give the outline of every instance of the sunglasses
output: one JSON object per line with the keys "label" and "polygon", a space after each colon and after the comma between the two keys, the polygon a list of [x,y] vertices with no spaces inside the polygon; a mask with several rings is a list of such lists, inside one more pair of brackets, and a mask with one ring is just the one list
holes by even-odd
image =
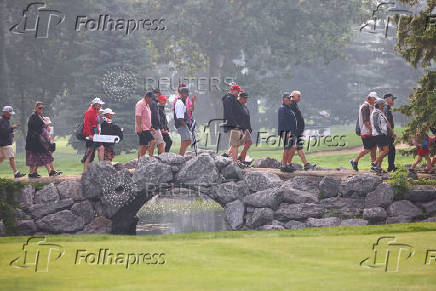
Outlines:
{"label": "sunglasses", "polygon": [[37,107],[37,109],[41,110],[45,108],[43,107]]}

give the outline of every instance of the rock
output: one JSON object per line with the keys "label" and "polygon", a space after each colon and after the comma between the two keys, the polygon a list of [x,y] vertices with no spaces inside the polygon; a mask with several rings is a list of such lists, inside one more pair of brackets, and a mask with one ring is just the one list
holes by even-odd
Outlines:
{"label": "rock", "polygon": [[292,167],[298,171],[303,170],[303,166],[301,164],[295,163],[291,163]]}
{"label": "rock", "polygon": [[395,216],[393,217],[387,217],[386,224],[392,224],[405,223],[409,223],[413,221],[413,218],[408,216]]}
{"label": "rock", "polygon": [[231,163],[232,163],[232,159],[227,157],[219,156],[219,155],[215,157],[215,165],[220,172],[223,168],[224,168]]}
{"label": "rock", "polygon": [[279,162],[275,159],[267,157],[265,158],[260,158],[255,160],[253,166],[255,168],[280,168],[280,162]]}
{"label": "rock", "polygon": [[157,158],[163,163],[171,165],[180,165],[184,163],[185,163],[185,161],[184,157],[174,153],[169,152],[165,152],[165,153],[160,154]]}
{"label": "rock", "polygon": [[123,169],[124,169],[124,165],[123,164],[118,162],[119,163],[112,163],[112,166],[116,169],[114,170],[119,171]]}
{"label": "rock", "polygon": [[370,192],[374,191],[377,186],[382,183],[382,179],[379,177],[371,175],[359,174],[346,179],[341,185],[340,190],[344,197],[364,197]]}
{"label": "rock", "polygon": [[172,166],[167,164],[161,163],[156,159],[147,159],[141,158],[137,166],[132,178],[133,184],[134,184],[133,189],[134,192],[139,192],[148,191],[155,188],[157,186],[162,183],[167,183],[173,181],[173,175]]}
{"label": "rock", "polygon": [[33,235],[37,230],[37,228],[33,220],[18,220],[16,226],[17,226],[17,230],[20,235]]}
{"label": "rock", "polygon": [[281,181],[279,176],[275,174],[266,172],[256,171],[249,171],[251,172],[246,172],[244,176],[244,179],[248,185],[251,191],[255,192],[264,190],[269,189],[273,187],[277,187],[281,185]]}
{"label": "rock", "polygon": [[408,171],[408,175],[407,177],[408,179],[417,180],[419,179],[418,174],[416,172],[412,172]]}
{"label": "rock", "polygon": [[362,198],[358,198],[354,199],[355,198],[331,197],[333,198],[328,198],[320,200],[320,205],[321,205],[331,212],[335,210],[341,214],[341,217],[352,217],[361,215],[364,207],[364,201]]}
{"label": "rock", "polygon": [[424,216],[424,214],[422,210],[409,201],[407,200],[402,200],[400,201],[396,201],[390,205],[387,209],[387,212],[389,216],[401,216],[410,217],[413,219],[418,218]]}
{"label": "rock", "polygon": [[307,224],[299,221],[294,220],[290,220],[285,224],[285,228],[288,229],[295,229],[306,228],[308,227]]}
{"label": "rock", "polygon": [[282,196],[280,192],[279,193],[279,188],[274,188],[270,189],[261,191],[245,196],[243,200],[246,205],[258,208],[270,208],[274,210],[276,210],[279,206],[282,201]]}
{"label": "rock", "polygon": [[384,208],[388,207],[389,205],[393,203],[394,197],[394,192],[391,186],[387,184],[383,183],[382,183],[377,186],[375,190],[369,193],[368,194],[365,199],[365,208],[383,207]]}
{"label": "rock", "polygon": [[436,217],[431,217],[427,219],[422,221],[423,222],[436,222]]}
{"label": "rock", "polygon": [[286,187],[304,191],[314,193],[317,197],[319,193],[319,184],[322,179],[321,177],[313,176],[296,176],[282,184],[287,186]]}
{"label": "rock", "polygon": [[229,203],[226,205],[224,210],[227,223],[229,224],[232,230],[236,230],[242,227],[244,223],[244,219],[245,209],[244,205],[240,200],[236,200],[236,201]]}
{"label": "rock", "polygon": [[232,180],[241,180],[243,176],[242,170],[235,164],[233,163],[231,163],[222,169],[221,173],[225,179]]}
{"label": "rock", "polygon": [[436,188],[432,186],[428,185],[422,185],[418,186],[415,186],[410,190],[403,194],[403,198],[412,202],[427,202],[431,201],[436,200]]}
{"label": "rock", "polygon": [[90,164],[87,170],[82,176],[81,181],[83,192],[83,196],[88,199],[98,198],[102,196],[105,188],[106,190],[112,184],[114,179],[117,175],[117,171],[115,169],[110,163],[106,162],[94,162]]}
{"label": "rock", "polygon": [[112,221],[104,217],[98,216],[93,219],[89,224],[84,227],[83,233],[111,233],[112,227]]}
{"label": "rock", "polygon": [[340,225],[343,226],[359,226],[368,225],[368,221],[363,219],[345,219],[347,220],[343,220]]}
{"label": "rock", "polygon": [[271,225],[279,225],[284,227],[286,225],[282,222],[277,220],[272,220]]}
{"label": "rock", "polygon": [[123,168],[128,169],[135,169],[137,165],[138,161],[138,159],[133,159],[135,160],[132,160],[124,164]]}
{"label": "rock", "polygon": [[62,199],[72,198],[75,201],[81,201],[85,199],[83,195],[82,188],[80,181],[69,180],[61,182],[57,186],[57,188],[61,198]]}
{"label": "rock", "polygon": [[17,220],[27,220],[31,219],[31,216],[26,214],[22,209],[16,208],[15,211],[15,216]]}
{"label": "rock", "polygon": [[223,206],[228,203],[244,197],[250,194],[249,190],[248,185],[246,185],[245,181],[240,181],[238,182],[230,182],[218,185],[219,186],[214,186],[210,194],[212,198]]}
{"label": "rock", "polygon": [[29,210],[33,218],[38,219],[48,214],[52,214],[61,210],[67,209],[68,208],[72,206],[74,202],[73,199],[69,198],[52,202],[48,203],[38,204],[34,204]]}
{"label": "rock", "polygon": [[54,214],[50,214],[44,217],[36,222],[39,230],[51,233],[70,233],[82,230],[84,226],[84,222],[83,218],[73,214],[70,210],[62,210],[62,211]]}
{"label": "rock", "polygon": [[324,212],[324,208],[318,204],[310,203],[292,204],[282,203],[274,214],[274,218],[281,221],[296,220],[305,220],[310,217],[319,218],[323,216]]}
{"label": "rock", "polygon": [[263,225],[256,229],[259,230],[263,230],[267,231],[272,230],[284,230],[284,226],[280,225]]}
{"label": "rock", "polygon": [[38,204],[45,203],[58,200],[60,199],[59,193],[58,193],[57,189],[53,183],[50,184],[45,186],[41,189],[42,190],[36,192],[34,196],[34,204]]}
{"label": "rock", "polygon": [[325,198],[336,197],[338,194],[339,190],[339,186],[341,182],[339,179],[335,179],[327,176],[323,178],[319,184],[319,191],[321,195],[321,198]]}
{"label": "rock", "polygon": [[95,211],[91,203],[87,200],[77,203],[74,204],[71,209],[72,213],[78,216],[83,217],[84,221],[85,225],[86,224],[90,223],[93,219],[95,215]]}
{"label": "rock", "polygon": [[171,170],[173,173],[177,173],[180,169],[179,167],[175,166],[171,166]]}
{"label": "rock", "polygon": [[306,224],[310,227],[326,227],[337,226],[341,224],[341,219],[336,217],[329,217],[327,218],[323,218],[319,219],[315,218],[309,218],[306,222]]}
{"label": "rock", "polygon": [[387,216],[386,210],[384,208],[378,207],[374,207],[376,208],[365,208],[363,212],[363,218],[369,222],[371,224],[384,224],[386,220]]}
{"label": "rock", "polygon": [[283,202],[290,203],[314,203],[319,201],[318,197],[313,192],[309,192],[295,189],[289,187],[289,184],[284,183],[280,188],[279,191],[283,198]]}
{"label": "rock", "polygon": [[184,164],[181,170],[177,173],[176,177],[176,181],[183,184],[192,184],[196,185],[201,184],[212,185],[216,184],[219,180],[219,174],[217,168],[215,167],[215,163],[214,159],[210,156],[205,153],[195,157],[194,157]]}
{"label": "rock", "polygon": [[30,185],[26,185],[21,192],[16,197],[16,203],[17,201],[19,207],[23,209],[28,209],[33,205],[33,201],[35,192],[35,189]]}
{"label": "rock", "polygon": [[247,225],[256,228],[262,225],[271,224],[273,217],[274,211],[269,208],[256,208],[251,216],[251,219],[247,220]]}
{"label": "rock", "polygon": [[435,215],[436,213],[436,200],[434,201],[433,201],[426,203],[422,204],[422,206],[425,210],[425,213],[428,215]]}

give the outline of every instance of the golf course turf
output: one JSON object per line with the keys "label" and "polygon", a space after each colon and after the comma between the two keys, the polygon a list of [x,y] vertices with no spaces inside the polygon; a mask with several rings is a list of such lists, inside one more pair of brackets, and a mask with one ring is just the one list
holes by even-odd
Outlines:
{"label": "golf course turf", "polygon": [[[97,288],[108,290],[292,290],[436,290],[436,253],[427,250],[436,250],[436,222],[392,225],[340,227],[277,231],[246,231],[184,234],[160,236],[67,235],[50,235],[45,237],[47,243],[64,249],[64,255],[56,260],[57,252],[53,252],[47,272],[35,272],[35,265],[10,264],[14,259],[24,257],[23,246],[29,237],[12,237],[0,238],[0,290],[72,290]],[[407,259],[407,251],[400,252],[398,270],[386,272],[383,266],[372,267],[359,264],[365,259],[374,255],[373,245],[382,236],[393,236],[388,239],[406,245],[413,254]],[[98,255],[100,249],[121,256],[119,260],[93,261]],[[398,260],[398,251],[385,244],[377,247],[379,254],[385,253],[389,247],[391,259]],[[154,253],[161,254],[155,261],[152,257]],[[130,253],[130,266],[126,260]]]}

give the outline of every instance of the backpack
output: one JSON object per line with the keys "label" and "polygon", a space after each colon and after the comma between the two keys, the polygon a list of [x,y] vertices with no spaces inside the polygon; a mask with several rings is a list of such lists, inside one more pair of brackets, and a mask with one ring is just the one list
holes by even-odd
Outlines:
{"label": "backpack", "polygon": [[86,138],[83,134],[83,122],[81,123],[76,127],[75,134],[77,139],[81,141],[84,140],[86,140]]}
{"label": "backpack", "polygon": [[360,136],[361,134],[361,132],[359,122],[359,118],[357,118],[357,120],[355,130],[356,135]]}

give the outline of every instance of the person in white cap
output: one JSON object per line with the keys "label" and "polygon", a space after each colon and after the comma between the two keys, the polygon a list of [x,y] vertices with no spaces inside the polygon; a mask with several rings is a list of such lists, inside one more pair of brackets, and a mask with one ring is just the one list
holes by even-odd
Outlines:
{"label": "person in white cap", "polygon": [[389,150],[389,137],[392,133],[392,130],[390,126],[387,118],[384,113],[384,108],[388,104],[382,99],[376,99],[375,107],[372,113],[370,118],[372,129],[372,134],[379,149],[379,155],[374,162],[371,163],[371,170],[380,173],[387,173],[381,167],[382,162],[384,157],[388,154]]}
{"label": "person in white cap", "polygon": [[[103,120],[101,124],[101,134],[104,135],[114,135],[119,137],[120,141],[123,139],[123,133],[121,128],[115,124],[114,124],[112,120],[115,113],[110,108],[106,108],[102,113],[104,115]],[[115,156],[114,145],[116,144],[105,143],[103,144],[104,148],[104,160],[112,162],[112,161]]]}
{"label": "person in white cap", "polygon": [[356,171],[358,171],[358,163],[360,159],[368,153],[370,153],[371,157],[371,162],[375,162],[376,158],[376,142],[375,138],[372,134],[372,128],[370,119],[372,111],[374,110],[374,105],[377,99],[379,99],[376,92],[370,92],[367,97],[364,103],[360,106],[359,110],[358,127],[358,132],[362,139],[363,149],[355,159],[350,161],[352,168]]}
{"label": "person in white cap", "polygon": [[90,163],[94,158],[95,154],[95,150],[98,149],[98,155],[99,161],[104,161],[104,147],[99,143],[93,142],[93,138],[94,134],[100,134],[101,130],[101,125],[99,116],[102,105],[105,104],[100,98],[96,98],[92,100],[91,105],[85,113],[84,117],[82,134],[86,137],[86,151],[85,156],[82,160],[84,163],[84,171],[85,173]]}
{"label": "person in white cap", "polygon": [[11,116],[15,114],[14,109],[10,106],[4,106],[2,111],[2,115],[0,118],[0,163],[2,163],[4,159],[9,159],[10,167],[12,168],[15,178],[19,178],[25,176],[25,174],[21,173],[17,170],[15,161],[13,148],[12,146],[14,134],[15,129],[19,128],[19,125],[10,125],[10,120]]}

